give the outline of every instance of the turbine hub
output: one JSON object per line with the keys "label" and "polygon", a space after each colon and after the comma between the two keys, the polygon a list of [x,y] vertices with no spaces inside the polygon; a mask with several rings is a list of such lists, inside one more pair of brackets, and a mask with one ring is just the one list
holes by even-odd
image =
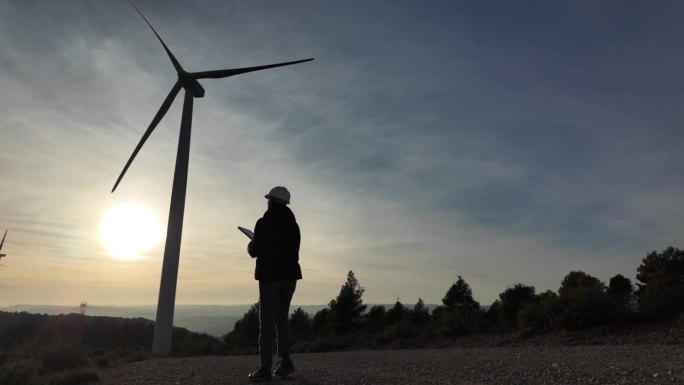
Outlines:
{"label": "turbine hub", "polygon": [[193,97],[200,98],[204,96],[205,90],[197,80],[189,76],[187,72],[177,74],[184,89],[193,91]]}

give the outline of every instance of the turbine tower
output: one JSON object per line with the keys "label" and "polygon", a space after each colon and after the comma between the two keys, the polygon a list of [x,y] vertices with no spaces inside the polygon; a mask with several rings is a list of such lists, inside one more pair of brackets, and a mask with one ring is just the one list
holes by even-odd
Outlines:
{"label": "turbine tower", "polygon": [[181,89],[185,91],[179,138],[170,207],[159,294],[153,343],[153,353],[164,355],[169,354],[171,346],[173,319],[183,221],[188,169],[193,103],[194,98],[203,98],[205,91],[197,79],[215,79],[228,77],[250,72],[310,61],[314,58],[252,67],[196,72],[186,72],[179,63],[151,24],[138,8],[132,4],[135,9],[142,17],[157,37],[172,63],[179,78],[165,99],[123,169],[112,189],[113,193],[136,156],[150,135],[169,109],[175,98]]}
{"label": "turbine tower", "polygon": [[[7,230],[6,230],[3,236],[2,241],[0,241],[0,251],[1,251],[7,234]],[[7,255],[5,254],[0,254],[0,260]]]}

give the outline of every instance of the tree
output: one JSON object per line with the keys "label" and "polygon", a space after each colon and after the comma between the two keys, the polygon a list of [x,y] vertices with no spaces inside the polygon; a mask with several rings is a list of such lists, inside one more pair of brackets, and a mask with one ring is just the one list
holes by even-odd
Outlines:
{"label": "tree", "polygon": [[401,302],[397,300],[392,308],[387,311],[387,320],[389,324],[395,324],[408,317],[409,313],[409,309],[406,308]]}
{"label": "tree", "polygon": [[581,271],[570,271],[564,278],[559,289],[559,296],[563,297],[572,294],[572,292],[578,289],[586,289],[603,292],[606,289],[604,284],[598,279],[588,274]]}
{"label": "tree", "polygon": [[371,307],[365,316],[365,324],[368,330],[373,332],[381,330],[387,325],[387,313],[385,307],[381,305],[376,305]]}
{"label": "tree", "polygon": [[659,253],[654,250],[646,256],[637,270],[638,289],[637,294],[639,305],[643,311],[657,316],[672,317],[684,311],[684,251],[671,246]]}
{"label": "tree", "polygon": [[421,297],[419,297],[417,302],[414,306],[410,313],[411,320],[414,324],[421,325],[428,323],[430,320],[430,316],[429,309],[425,305]]}
{"label": "tree", "polygon": [[523,307],[518,313],[518,323],[519,327],[532,331],[540,331],[544,332],[553,329],[556,325],[556,320],[560,312],[559,296],[553,291],[548,290],[535,296],[534,300]]}
{"label": "tree", "polygon": [[289,322],[290,331],[294,339],[308,339],[311,337],[312,327],[312,321],[308,313],[299,306],[293,313],[290,317]]}
{"label": "tree", "polygon": [[247,312],[243,316],[243,318],[235,322],[234,329],[229,335],[238,337],[245,341],[253,342],[258,340],[259,334],[259,303],[257,302],[251,306]]}
{"label": "tree", "polygon": [[605,285],[598,279],[590,275],[580,271],[572,271],[563,279],[559,292],[559,302],[560,308],[559,321],[561,326],[567,329],[572,330],[582,329],[603,324],[609,322],[613,312],[613,304],[607,294]]}
{"label": "tree", "polygon": [[472,291],[469,285],[463,280],[461,276],[458,276],[458,280],[450,287],[442,301],[447,309],[457,311],[464,315],[468,315],[480,308],[479,303],[474,300],[472,296]]}
{"label": "tree", "polygon": [[367,306],[363,304],[361,297],[366,289],[362,288],[351,269],[347,276],[347,280],[342,286],[338,297],[330,302],[329,306],[333,315],[335,330],[339,332],[347,332],[355,330],[361,319],[361,315]]}
{"label": "tree", "polygon": [[618,308],[622,311],[628,310],[631,302],[633,291],[633,287],[630,279],[625,277],[620,274],[618,274],[610,279],[607,293],[615,302]]}
{"label": "tree", "polygon": [[497,317],[500,325],[507,329],[516,329],[518,326],[518,312],[524,307],[535,300],[535,288],[532,286],[528,286],[521,284],[517,284],[512,287],[507,289],[499,295],[500,302],[497,308]]}
{"label": "tree", "polygon": [[314,332],[318,334],[323,333],[329,332],[332,326],[332,316],[331,312],[329,308],[323,308],[316,313],[313,318],[312,323],[312,327]]}

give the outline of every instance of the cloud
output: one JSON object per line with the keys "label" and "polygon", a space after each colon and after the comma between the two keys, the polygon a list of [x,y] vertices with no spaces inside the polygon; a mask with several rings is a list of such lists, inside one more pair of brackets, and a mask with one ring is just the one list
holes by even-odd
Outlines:
{"label": "cloud", "polygon": [[[293,192],[293,207],[303,231],[302,262],[306,278],[298,288],[299,303],[325,303],[336,294],[349,268],[357,273],[370,302],[392,302],[398,294],[408,302],[419,296],[436,303],[459,274],[464,276],[484,304],[494,299],[506,283],[522,282],[553,290],[570,269],[583,269],[606,280],[616,273],[632,276],[643,253],[681,242],[682,215],[676,203],[683,192],[678,76],[682,54],[671,50],[682,27],[661,9],[640,10],[628,6],[620,16],[597,6],[488,7],[437,2],[428,7],[404,3],[225,3],[206,0],[191,4],[146,2],[138,4],[184,66],[191,71],[247,66],[314,57],[314,62],[203,83],[207,96],[195,100],[190,168],[178,297],[187,302],[253,303],[252,260],[244,255],[245,239],[234,227],[251,226],[266,208],[262,197],[273,185],[284,184]],[[115,194],[108,191],[175,80],[171,64],[148,27],[126,3],[26,2],[0,4],[0,82],[1,172],[0,217],[12,235],[7,244],[17,276],[7,278],[17,302],[41,302],[57,284],[71,287],[57,298],[79,297],[78,292],[109,301],[154,303],[163,245],[150,252],[138,265],[116,263],[104,256],[95,234],[102,213],[117,202],[134,201],[149,206],[165,223],[168,209],[182,103],[177,100],[141,151]],[[134,288],[118,297],[106,293],[122,287]],[[24,296],[24,277],[36,288]]]}

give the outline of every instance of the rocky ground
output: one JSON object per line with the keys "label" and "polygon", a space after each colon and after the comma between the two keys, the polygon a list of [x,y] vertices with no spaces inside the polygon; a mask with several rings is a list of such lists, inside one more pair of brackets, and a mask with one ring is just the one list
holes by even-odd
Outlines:
{"label": "rocky ground", "polygon": [[[351,384],[455,384],[471,385],[498,384],[504,385],[527,384],[684,384],[684,328],[675,323],[631,325],[622,327],[598,328],[576,332],[560,332],[529,336],[524,336],[517,332],[462,336],[434,341],[418,349],[367,350],[321,353],[300,353],[293,356],[297,370],[289,379],[274,379],[273,383],[286,385]],[[101,385],[117,384],[144,385],[151,384],[247,384],[247,374],[258,367],[258,356],[207,356],[203,357],[156,359],[98,370]],[[407,347],[400,340],[394,347]]]}
{"label": "rocky ground", "polygon": [[[574,384],[684,384],[684,345],[642,345],[625,344],[617,345],[545,346],[457,347],[436,349],[356,351],[294,354],[296,371],[289,379],[274,379],[275,383],[291,385],[338,384]],[[248,372],[256,368],[259,360],[256,356],[205,357],[156,359],[99,370],[99,384],[105,385],[112,384],[246,384]]]}

